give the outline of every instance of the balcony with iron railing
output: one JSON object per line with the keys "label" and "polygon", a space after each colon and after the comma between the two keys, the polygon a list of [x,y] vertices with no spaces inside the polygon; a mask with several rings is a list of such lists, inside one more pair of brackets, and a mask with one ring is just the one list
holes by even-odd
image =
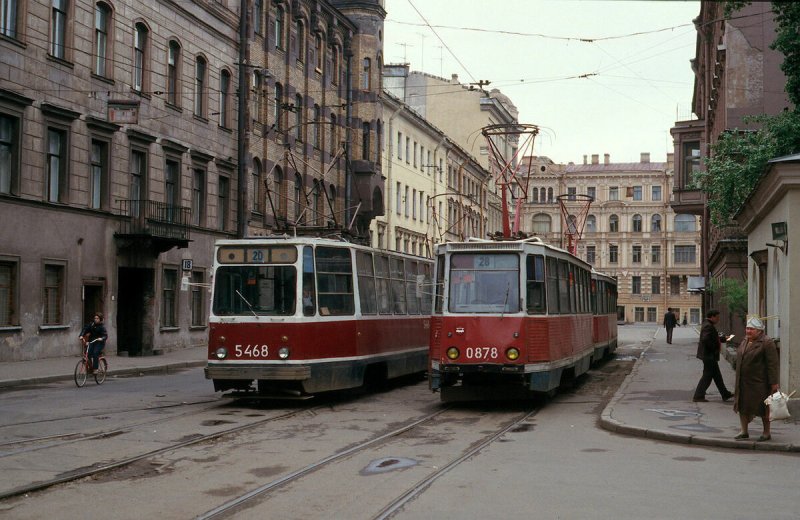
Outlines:
{"label": "balcony with iron railing", "polygon": [[117,214],[121,217],[119,221],[119,229],[116,236],[124,241],[124,245],[136,247],[148,247],[159,252],[166,251],[174,247],[183,248],[188,247],[190,233],[189,229],[190,209],[186,207],[174,206],[162,202],[149,200],[134,199],[132,200],[117,200]]}

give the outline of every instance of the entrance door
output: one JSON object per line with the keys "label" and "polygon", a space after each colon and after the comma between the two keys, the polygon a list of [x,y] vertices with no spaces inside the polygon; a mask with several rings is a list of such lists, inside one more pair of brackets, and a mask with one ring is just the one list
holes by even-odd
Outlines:
{"label": "entrance door", "polygon": [[624,322],[625,320],[625,306],[617,306],[617,321],[620,322]]}
{"label": "entrance door", "polygon": [[118,271],[117,348],[119,352],[126,352],[130,356],[152,355],[153,335],[151,323],[154,301],[154,269],[120,267]]}
{"label": "entrance door", "polygon": [[85,283],[83,286],[83,299],[82,326],[87,324],[92,321],[95,313],[101,312],[105,315],[106,314],[103,295],[103,286],[98,284]]}

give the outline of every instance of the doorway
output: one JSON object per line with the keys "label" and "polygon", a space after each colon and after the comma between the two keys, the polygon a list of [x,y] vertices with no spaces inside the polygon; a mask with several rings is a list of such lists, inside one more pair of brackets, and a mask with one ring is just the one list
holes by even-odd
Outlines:
{"label": "doorway", "polygon": [[105,315],[106,313],[103,294],[103,285],[97,283],[85,282],[82,288],[83,294],[82,327],[84,326],[92,321],[96,312],[101,312]]}
{"label": "doorway", "polygon": [[117,352],[125,352],[129,356],[140,356],[152,354],[153,346],[153,330],[152,323],[154,300],[154,270],[146,268],[119,267],[118,272],[117,342]]}

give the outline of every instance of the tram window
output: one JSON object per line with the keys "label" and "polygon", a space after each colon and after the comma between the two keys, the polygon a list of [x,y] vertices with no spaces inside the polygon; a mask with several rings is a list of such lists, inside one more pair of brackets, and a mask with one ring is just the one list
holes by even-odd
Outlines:
{"label": "tram window", "polygon": [[409,314],[419,314],[419,301],[417,289],[417,273],[418,263],[415,261],[406,260],[405,265],[406,293],[407,310]]}
{"label": "tram window", "polygon": [[389,260],[387,256],[383,255],[375,255],[376,281],[376,286],[378,301],[378,311],[382,314],[391,314],[392,312],[389,270]]}
{"label": "tram window", "polygon": [[569,275],[566,261],[562,260],[558,260],[558,281],[559,303],[559,307],[562,313],[567,314],[570,312],[570,308]]}
{"label": "tram window", "polygon": [[519,292],[519,258],[518,254],[484,253],[462,253],[451,255],[449,305],[450,312],[489,313],[516,313],[520,311]]}
{"label": "tram window", "polygon": [[526,270],[527,286],[526,288],[527,312],[534,314],[542,314],[546,311],[545,301],[544,257],[540,255],[528,255],[526,259]]}
{"label": "tram window", "polygon": [[313,254],[313,248],[310,246],[305,246],[303,250],[303,268],[302,283],[303,287],[302,300],[303,314],[307,316],[314,316],[316,308],[316,297]]}
{"label": "tram window", "polygon": [[432,270],[432,265],[429,263],[420,263],[418,278],[422,284],[418,285],[421,294],[420,305],[420,313],[424,315],[430,315],[432,312],[433,301],[432,282],[432,278],[431,274]]}
{"label": "tram window", "polygon": [[435,312],[440,315],[443,311],[444,287],[445,257],[444,255],[440,255],[437,259],[435,291],[436,296],[435,303]]}
{"label": "tram window", "polygon": [[577,313],[577,287],[578,283],[577,276],[577,270],[575,264],[567,263],[568,271],[568,278],[570,301],[570,313]]}
{"label": "tram window", "polygon": [[390,260],[390,267],[391,283],[393,302],[392,300],[394,314],[406,314],[406,305],[404,281],[404,262],[402,258],[391,257]]}
{"label": "tram window", "polygon": [[592,279],[590,282],[590,292],[589,296],[590,300],[590,305],[592,314],[598,314],[597,301],[597,289],[599,284],[597,280]]}
{"label": "tram window", "polygon": [[352,263],[349,249],[324,247],[317,247],[316,252],[316,266],[318,287],[319,315],[350,315],[354,314],[353,274],[352,269]]}
{"label": "tram window", "polygon": [[218,316],[290,315],[295,313],[296,277],[296,268],[292,266],[225,266],[217,269],[214,279],[214,293],[213,312]]}
{"label": "tram window", "polygon": [[376,300],[374,271],[372,254],[367,252],[359,251],[356,257],[357,261],[358,283],[358,290],[361,309],[361,314],[377,314],[377,304]]}
{"label": "tram window", "polygon": [[549,314],[559,314],[559,290],[557,264],[557,260],[553,258],[547,258],[547,269],[546,273],[547,281],[547,308]]}

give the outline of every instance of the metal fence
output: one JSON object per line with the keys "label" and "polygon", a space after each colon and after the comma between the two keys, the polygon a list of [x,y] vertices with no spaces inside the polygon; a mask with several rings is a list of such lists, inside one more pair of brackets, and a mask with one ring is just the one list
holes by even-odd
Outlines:
{"label": "metal fence", "polygon": [[189,228],[190,208],[170,205],[162,202],[147,200],[117,200],[118,214],[124,217],[120,222],[120,235],[148,235],[161,238],[184,240],[189,240]]}

